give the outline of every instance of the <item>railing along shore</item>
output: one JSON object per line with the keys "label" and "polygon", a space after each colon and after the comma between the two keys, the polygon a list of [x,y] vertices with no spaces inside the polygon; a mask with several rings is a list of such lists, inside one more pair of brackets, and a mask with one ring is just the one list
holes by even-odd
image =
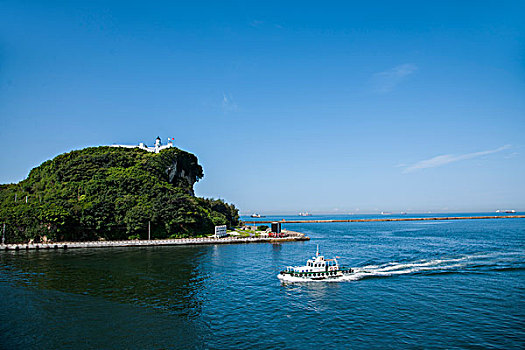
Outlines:
{"label": "railing along shore", "polygon": [[363,219],[338,219],[316,220],[288,220],[284,219],[280,220],[272,220],[250,221],[245,221],[246,224],[256,224],[277,222],[284,223],[333,223],[356,222],[377,222],[400,221],[415,221],[438,220],[455,220],[478,219],[500,219],[521,218],[525,218],[525,215],[509,215],[507,216],[476,216],[454,217],[432,217],[410,218],[385,218]]}
{"label": "railing along shore", "polygon": [[183,245],[199,245],[222,244],[260,243],[270,242],[271,243],[303,241],[311,239],[300,232],[286,231],[286,237],[261,236],[257,237],[239,237],[233,236],[222,238],[209,237],[195,238],[168,239],[156,240],[132,240],[110,241],[67,242],[9,244],[0,244],[0,250],[47,250],[54,249],[87,248],[124,247],[162,246]]}

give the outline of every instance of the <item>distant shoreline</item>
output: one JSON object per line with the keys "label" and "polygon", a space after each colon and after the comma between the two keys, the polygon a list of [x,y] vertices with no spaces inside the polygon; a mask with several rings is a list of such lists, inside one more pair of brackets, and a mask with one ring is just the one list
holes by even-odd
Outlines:
{"label": "distant shoreline", "polygon": [[480,216],[448,217],[428,217],[406,218],[382,218],[360,219],[337,219],[315,220],[288,220],[284,219],[278,220],[244,221],[245,224],[257,224],[277,222],[284,223],[333,223],[356,222],[377,222],[400,221],[422,221],[445,220],[456,220],[479,219],[498,219],[521,218],[525,218],[525,215],[499,215],[497,216]]}

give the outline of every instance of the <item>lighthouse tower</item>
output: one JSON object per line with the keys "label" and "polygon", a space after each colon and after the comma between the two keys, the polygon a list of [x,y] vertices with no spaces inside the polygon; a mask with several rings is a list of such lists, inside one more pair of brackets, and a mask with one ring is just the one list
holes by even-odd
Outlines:
{"label": "lighthouse tower", "polygon": [[162,145],[161,138],[158,136],[155,141],[155,153],[158,153],[160,151],[161,145]]}

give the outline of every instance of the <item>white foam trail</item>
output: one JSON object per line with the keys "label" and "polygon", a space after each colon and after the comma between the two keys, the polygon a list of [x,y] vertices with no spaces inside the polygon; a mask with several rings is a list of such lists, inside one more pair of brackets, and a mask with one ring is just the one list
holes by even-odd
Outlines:
{"label": "white foam trail", "polygon": [[365,271],[372,270],[376,272],[394,272],[398,270],[413,269],[422,268],[430,266],[436,266],[445,263],[457,262],[462,261],[468,259],[465,257],[461,258],[451,259],[437,259],[428,261],[422,260],[416,262],[410,263],[399,263],[395,262],[386,264],[379,266],[375,265],[365,266],[360,268],[356,268],[353,270],[360,271]]}
{"label": "white foam trail", "polygon": [[354,268],[355,273],[345,277],[341,280],[358,280],[367,277],[383,277],[397,275],[410,274],[420,272],[458,270],[468,267],[470,265],[493,266],[501,262],[507,262],[516,260],[508,257],[514,255],[520,260],[524,257],[520,253],[489,253],[487,254],[473,254],[455,258],[446,258],[427,260],[420,260],[413,262],[406,262],[402,263],[394,262],[381,265],[371,265]]}

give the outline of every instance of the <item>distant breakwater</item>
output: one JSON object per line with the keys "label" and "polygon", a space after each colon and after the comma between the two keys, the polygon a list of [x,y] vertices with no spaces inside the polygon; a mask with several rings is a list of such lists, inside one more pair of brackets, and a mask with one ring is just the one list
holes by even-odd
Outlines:
{"label": "distant breakwater", "polygon": [[454,217],[432,217],[410,218],[385,218],[363,219],[345,219],[337,220],[339,219],[317,220],[285,220],[287,219],[268,221],[269,220],[253,221],[245,221],[245,224],[257,224],[277,222],[284,223],[333,223],[356,222],[379,222],[402,221],[423,221],[446,220],[456,220],[479,219],[496,219],[525,218],[525,215],[510,215],[506,216],[476,216]]}

